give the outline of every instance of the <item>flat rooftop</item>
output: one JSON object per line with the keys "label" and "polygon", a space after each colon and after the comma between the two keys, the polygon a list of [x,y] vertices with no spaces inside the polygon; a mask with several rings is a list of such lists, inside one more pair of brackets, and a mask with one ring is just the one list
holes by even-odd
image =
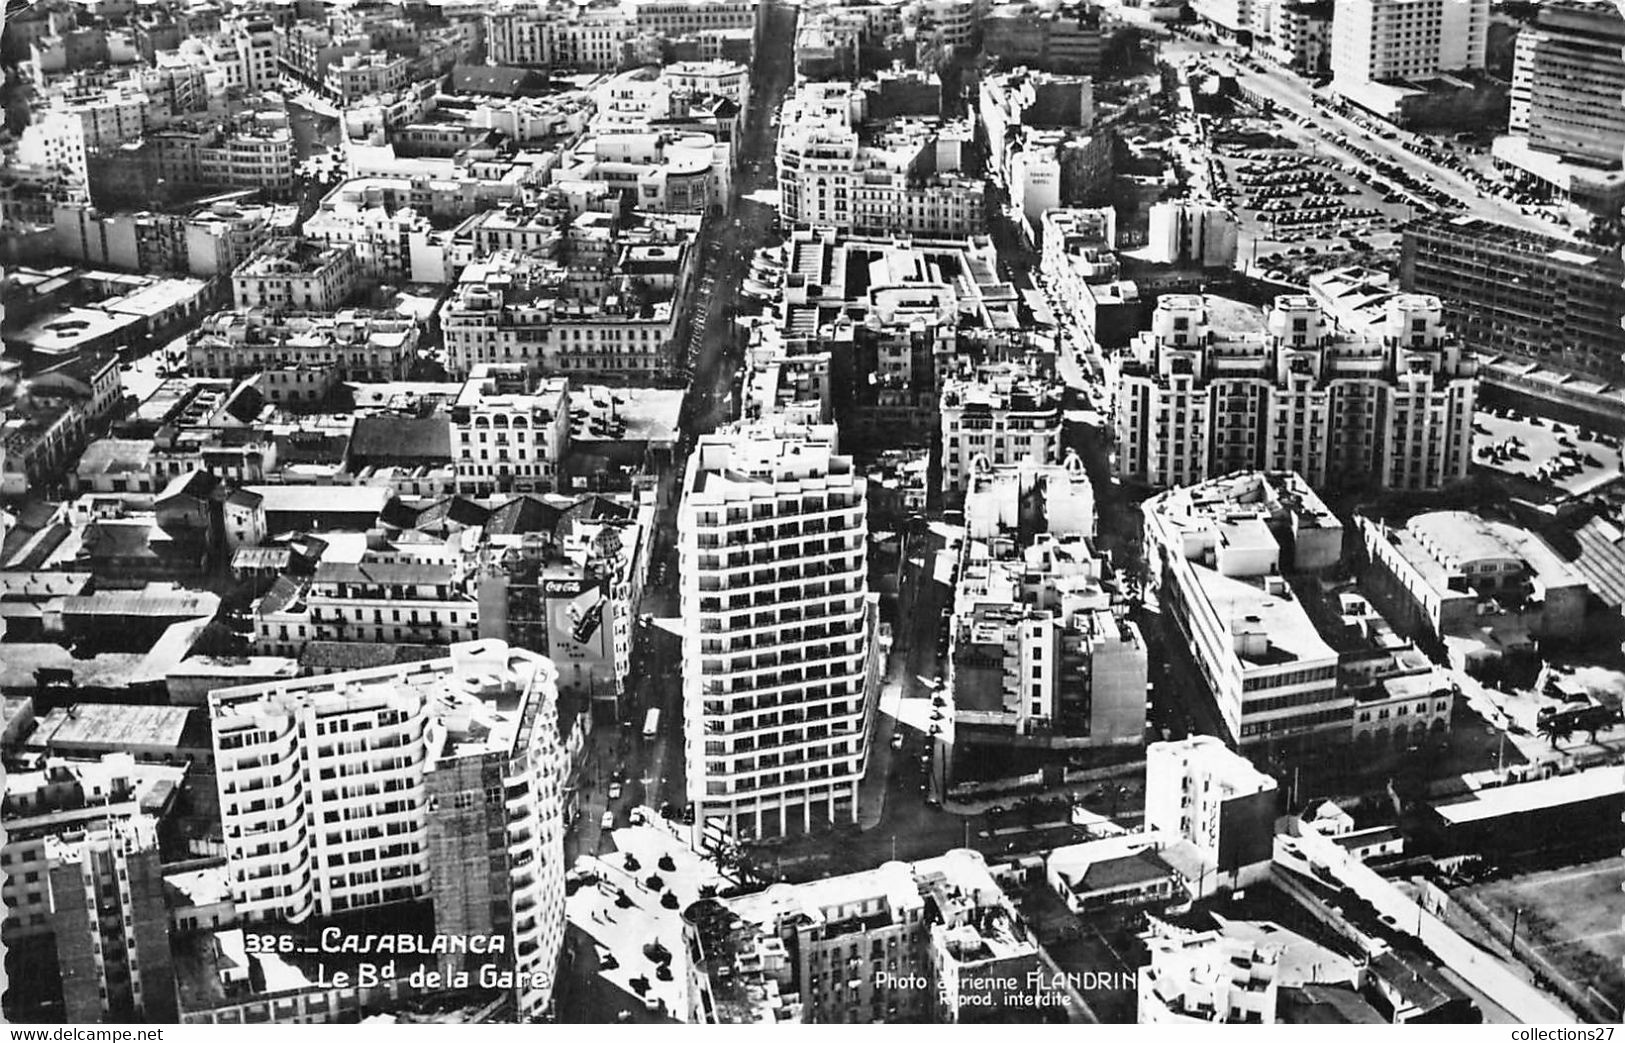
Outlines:
{"label": "flat rooftop", "polygon": [[1265,667],[1305,661],[1336,661],[1337,653],[1323,638],[1303,605],[1286,585],[1280,593],[1271,593],[1249,582],[1225,576],[1198,562],[1189,562],[1190,567],[1206,600],[1212,605],[1219,619],[1226,622],[1233,632],[1261,632],[1267,639],[1265,650],[1258,653],[1237,652],[1238,657],[1246,666]]}
{"label": "flat rooftop", "polygon": [[1458,801],[1434,806],[1434,810],[1449,826],[1460,826],[1515,815],[1554,809],[1598,799],[1625,794],[1625,775],[1618,767],[1604,766],[1573,774],[1479,790],[1471,796]]}
{"label": "flat rooftop", "polygon": [[191,712],[187,707],[148,705],[81,703],[53,709],[40,721],[29,741],[30,746],[61,749],[65,752],[68,747],[96,748],[115,747],[180,748]]}
{"label": "flat rooftop", "polygon": [[430,724],[426,741],[434,761],[511,752],[543,710],[540,703],[556,675],[549,660],[494,640],[454,644],[445,658],[310,677],[218,689],[210,694],[210,711],[216,732],[242,730],[269,716],[288,715],[312,706],[318,716],[348,713],[354,707],[374,706],[404,698],[426,709]]}

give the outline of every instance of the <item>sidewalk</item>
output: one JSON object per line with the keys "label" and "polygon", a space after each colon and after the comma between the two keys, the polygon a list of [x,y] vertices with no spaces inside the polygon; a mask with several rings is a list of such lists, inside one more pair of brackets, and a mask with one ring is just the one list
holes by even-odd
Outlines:
{"label": "sidewalk", "polygon": [[896,728],[902,697],[903,686],[900,679],[901,656],[893,655],[890,676],[883,685],[872,736],[870,758],[859,792],[859,825],[862,830],[871,830],[879,825],[884,815],[886,795],[891,773],[892,750],[891,741]]}

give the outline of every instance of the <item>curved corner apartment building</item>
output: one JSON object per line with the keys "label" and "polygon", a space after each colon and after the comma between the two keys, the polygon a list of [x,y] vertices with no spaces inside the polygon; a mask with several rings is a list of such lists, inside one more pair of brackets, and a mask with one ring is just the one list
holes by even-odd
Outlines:
{"label": "curved corner apartment building", "polygon": [[[244,921],[300,923],[391,903],[431,901],[437,936],[503,936],[507,970],[517,972],[513,1000],[521,1017],[542,1013],[549,1003],[564,932],[564,880],[561,795],[565,766],[557,725],[556,671],[550,659],[495,641],[454,644],[447,659],[224,689],[210,695],[219,794],[232,896]],[[478,970],[451,962],[447,970]]]}

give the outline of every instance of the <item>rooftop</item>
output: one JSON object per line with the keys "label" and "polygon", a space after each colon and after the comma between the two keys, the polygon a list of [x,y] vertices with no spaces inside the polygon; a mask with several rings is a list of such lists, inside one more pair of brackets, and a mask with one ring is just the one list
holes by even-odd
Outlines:
{"label": "rooftop", "polygon": [[1554,549],[1535,533],[1508,523],[1483,517],[1469,511],[1434,511],[1415,516],[1406,524],[1406,530],[1419,540],[1428,555],[1447,569],[1456,570],[1470,564],[1509,558],[1518,560],[1538,577],[1547,588],[1584,585],[1585,580]]}
{"label": "rooftop", "polygon": [[263,508],[268,516],[281,513],[346,514],[376,514],[381,512],[393,495],[391,490],[380,487],[343,485],[335,486],[282,485],[268,486],[256,485],[245,487],[263,498]]}
{"label": "rooftop", "polygon": [[78,703],[72,706],[53,709],[40,721],[28,744],[63,752],[76,748],[137,747],[179,749],[192,711],[184,707],[126,704]]}
{"label": "rooftop", "polygon": [[1598,799],[1625,794],[1625,776],[1615,767],[1604,766],[1572,774],[1554,776],[1544,779],[1477,790],[1471,796],[1449,803],[1434,805],[1434,811],[1450,826],[1463,826],[1507,816],[1539,812]]}
{"label": "rooftop", "polygon": [[210,708],[216,734],[254,727],[268,717],[286,715],[311,706],[318,715],[347,713],[354,707],[405,704],[412,713],[424,708],[431,720],[427,741],[434,761],[513,752],[536,719],[557,673],[549,660],[495,640],[458,643],[449,647],[450,657],[322,676],[219,689],[210,694]]}
{"label": "rooftop", "polygon": [[[1324,640],[1303,606],[1284,582],[1273,593],[1251,583],[1225,576],[1198,562],[1189,562],[1190,567],[1202,593],[1217,615],[1238,638],[1237,654],[1244,667],[1267,667],[1307,661],[1336,661],[1337,653]],[[1257,638],[1257,642],[1240,640],[1242,634]]]}

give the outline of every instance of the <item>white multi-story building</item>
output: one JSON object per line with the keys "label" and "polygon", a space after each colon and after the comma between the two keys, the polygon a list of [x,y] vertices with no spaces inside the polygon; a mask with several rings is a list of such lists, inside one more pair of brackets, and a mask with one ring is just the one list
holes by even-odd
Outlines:
{"label": "white multi-story building", "polygon": [[1060,464],[1044,464],[1029,458],[996,467],[981,457],[975,462],[966,484],[963,512],[969,538],[986,539],[1020,530],[1089,537],[1097,532],[1094,490],[1081,459],[1070,449]]}
{"label": "white multi-story building", "polygon": [[1146,748],[1145,825],[1147,832],[1158,831],[1192,844],[1209,868],[1206,879],[1190,881],[1192,894],[1202,898],[1216,889],[1244,887],[1267,877],[1273,857],[1274,823],[1279,810],[1276,780],[1213,736],[1199,735],[1181,741],[1152,743]]}
{"label": "white multi-story building", "polygon": [[1353,700],[1339,687],[1339,656],[1323,637],[1284,574],[1318,572],[1335,565],[1341,556],[1342,526],[1299,475],[1288,473],[1239,472],[1153,497],[1144,504],[1146,558],[1151,588],[1160,590],[1169,615],[1180,630],[1216,704],[1229,739],[1234,742],[1312,744],[1349,735]]}
{"label": "white multi-story building", "polygon": [[1377,336],[1353,336],[1338,328],[1313,297],[1279,296],[1265,319],[1250,307],[1210,296],[1177,294],[1161,297],[1150,326],[1111,367],[1121,475],[1156,487],[1187,484],[1243,468],[1298,472],[1318,488],[1331,481],[1368,482],[1387,488],[1432,490],[1466,478],[1472,457],[1472,418],[1477,392],[1477,363],[1446,330],[1439,298],[1412,294],[1395,295]]}
{"label": "white multi-story building", "polygon": [[452,407],[452,447],[458,493],[484,497],[498,493],[551,491],[555,486],[570,437],[569,382],[566,378],[539,379],[523,364],[486,364],[475,366]]}
{"label": "white multi-story building", "polygon": [[429,559],[403,560],[370,552],[359,562],[325,561],[318,564],[305,600],[313,639],[344,642],[443,644],[472,640],[478,637],[479,613],[476,584],[464,560],[452,554]]}
{"label": "white multi-story building", "polygon": [[956,748],[964,740],[963,726],[999,729],[1043,743],[1072,748],[1138,744],[1144,739],[1147,652],[1139,630],[1121,614],[1122,599],[1115,593],[1109,571],[1082,536],[1041,535],[1025,548],[1015,545],[1013,525],[1002,537],[968,540],[955,588],[947,689],[953,700]]}
{"label": "white multi-story building", "polygon": [[447,659],[218,690],[209,699],[231,897],[245,922],[293,922],[404,902],[430,901],[438,936],[500,936],[502,953],[446,957],[456,971],[465,959],[495,965],[514,974],[513,1002],[522,1018],[541,1014],[549,1004],[562,946],[565,921],[561,791],[564,777],[553,663],[542,656],[488,641],[454,645]]}
{"label": "white multi-story building", "polygon": [[1227,208],[1211,203],[1201,203],[1188,200],[1172,200],[1153,204],[1150,209],[1147,259],[1157,263],[1178,264],[1198,264],[1207,268],[1229,268],[1234,264],[1237,248],[1237,227],[1235,214]]}
{"label": "white multi-story building", "polygon": [[877,603],[866,591],[866,484],[847,456],[836,455],[834,428],[772,429],[762,425],[702,437],[689,460],[679,521],[686,758],[689,795],[697,828],[763,838],[807,832],[821,823],[855,823],[878,687]]}
{"label": "white multi-story building", "polygon": [[232,273],[233,298],[238,309],[262,308],[274,312],[333,312],[346,303],[355,290],[358,272],[354,250],[348,245],[332,247],[308,242],[300,238],[273,239],[260,247]]}
{"label": "white multi-story building", "polygon": [[1149,961],[1138,970],[1138,1024],[1276,1024],[1282,948],[1227,936],[1217,931],[1197,932],[1152,919],[1151,928],[1144,937]]}
{"label": "white multi-story building", "polygon": [[1440,73],[1484,69],[1490,13],[1490,0],[1348,0],[1335,5],[1331,33],[1331,67],[1335,80],[1352,88],[1365,83],[1426,78]]}
{"label": "white multi-story building", "polygon": [[713,61],[689,61],[672,63],[661,70],[660,80],[674,88],[698,94],[711,94],[731,100],[743,111],[748,111],[750,98],[750,79],[748,67],[738,62],[717,60]]}
{"label": "white multi-story building", "polygon": [[642,30],[669,37],[707,30],[730,29],[753,29],[756,23],[758,0],[624,0],[624,7],[636,25]]}
{"label": "white multi-story building", "polygon": [[126,83],[112,88],[77,94],[54,94],[42,112],[38,112],[23,132],[18,145],[18,162],[62,172],[71,183],[83,186],[88,183],[89,156],[95,151],[139,140],[151,124],[151,98]]}
{"label": "white multi-story building", "polygon": [[587,300],[570,295],[592,293],[588,288],[573,291],[567,273],[559,266],[505,250],[468,266],[440,312],[448,372],[461,378],[483,363],[523,364],[539,372],[605,378],[655,380],[671,372],[672,348],[688,266],[688,243],[683,243],[628,246],[622,256],[634,264],[630,275],[624,261],[611,285]]}
{"label": "white multi-story building", "polygon": [[866,104],[863,92],[848,83],[803,82],[783,108],[783,127],[776,142],[781,216],[786,223],[832,227],[857,233],[966,237],[985,233],[987,214],[984,183],[964,173],[963,151],[971,136],[967,125],[905,119],[893,120],[879,133],[859,132]]}
{"label": "white multi-story building", "polygon": [[1060,463],[1061,434],[1061,389],[1059,383],[1039,375],[1023,363],[987,364],[966,375],[950,377],[942,382],[940,400],[942,459],[942,487],[945,493],[962,493],[972,474],[985,465],[995,468],[1030,460],[1038,464]]}
{"label": "white multi-story building", "polygon": [[276,368],[304,367],[334,370],[340,380],[366,382],[405,380],[417,355],[420,326],[416,320],[392,314],[345,310],[333,315],[290,314],[279,316],[256,310],[219,311],[203,321],[187,339],[188,367],[193,377],[237,378]]}
{"label": "white multi-story building", "polygon": [[1192,0],[1191,11],[1198,18],[1227,35],[1231,36],[1254,31],[1258,18],[1255,8],[1262,6],[1250,0]]}

